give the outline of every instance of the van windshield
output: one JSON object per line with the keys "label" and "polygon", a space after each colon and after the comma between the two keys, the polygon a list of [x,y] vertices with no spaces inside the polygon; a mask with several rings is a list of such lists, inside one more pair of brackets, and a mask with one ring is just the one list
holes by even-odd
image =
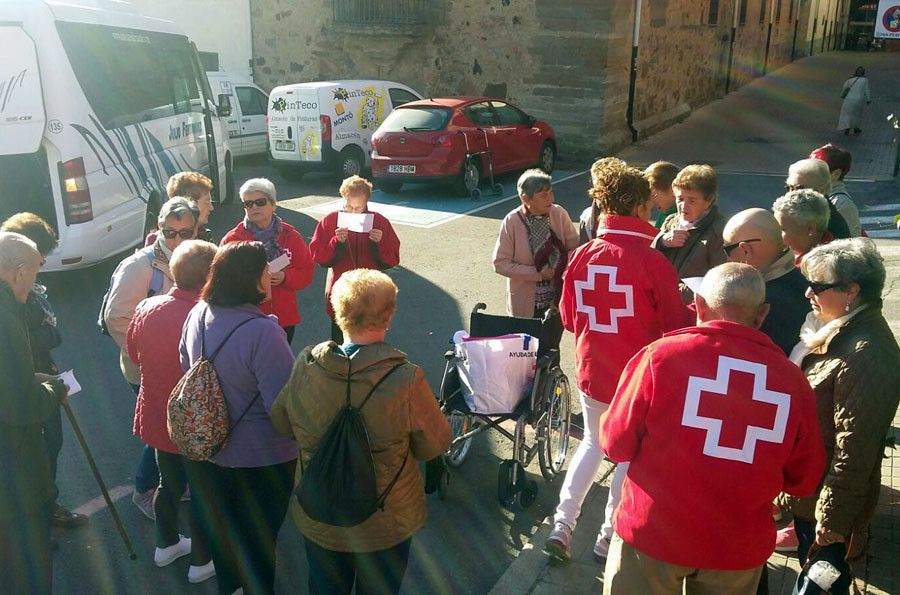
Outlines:
{"label": "van windshield", "polygon": [[61,40],[78,81],[92,109],[104,127],[108,129],[188,112],[202,112],[201,94],[191,56],[192,50],[186,38],[178,35],[72,22],[57,22]]}
{"label": "van windshield", "polygon": [[450,119],[452,113],[450,109],[427,107],[402,107],[392,111],[379,128],[380,131],[391,132],[438,131],[444,129]]}

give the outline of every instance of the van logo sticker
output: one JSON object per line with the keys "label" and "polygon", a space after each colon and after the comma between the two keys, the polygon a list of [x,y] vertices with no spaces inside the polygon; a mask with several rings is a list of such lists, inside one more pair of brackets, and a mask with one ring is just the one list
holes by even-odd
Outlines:
{"label": "van logo sticker", "polygon": [[49,121],[47,125],[49,132],[56,134],[61,133],[63,129],[63,124],[59,120],[55,119]]}
{"label": "van logo sticker", "polygon": [[316,132],[312,130],[308,130],[305,135],[300,147],[300,153],[305,157],[311,157],[319,154],[320,150]]}
{"label": "van logo sticker", "polygon": [[335,114],[339,116],[344,114],[345,110],[344,104],[338,101],[335,105]]}
{"label": "van logo sticker", "polygon": [[286,100],[282,97],[280,97],[272,102],[272,110],[279,112],[283,112],[287,109],[287,104]]}
{"label": "van logo sticker", "polygon": [[333,92],[333,97],[335,100],[348,101],[350,96],[347,90],[341,87],[337,87]]}
{"label": "van logo sticker", "polygon": [[359,107],[359,113],[358,128],[361,130],[374,130],[380,125],[383,119],[384,105],[384,91],[377,93],[375,86],[368,86],[363,89]]}
{"label": "van logo sticker", "polygon": [[23,86],[27,69],[23,69],[19,74],[11,76],[8,81],[4,81],[0,82],[0,96],[2,96],[2,104],[0,104],[0,113],[2,113],[6,108],[15,91]]}
{"label": "van logo sticker", "polygon": [[354,131],[346,132],[340,131],[342,132],[336,132],[334,135],[335,140],[357,140],[361,139],[361,133]]}
{"label": "van logo sticker", "polygon": [[341,116],[340,116],[334,120],[333,125],[335,128],[344,123],[354,118],[354,114],[352,112],[348,112]]}

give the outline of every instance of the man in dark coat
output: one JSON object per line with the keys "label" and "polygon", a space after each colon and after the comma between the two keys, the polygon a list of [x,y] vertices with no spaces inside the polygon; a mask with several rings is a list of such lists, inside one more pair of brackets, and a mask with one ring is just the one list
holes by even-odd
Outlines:
{"label": "man in dark coat", "polygon": [[765,282],[765,300],[770,306],[769,313],[759,329],[765,334],[788,355],[799,340],[799,331],[810,309],[810,304],[805,295],[808,283],[796,267],[792,251],[784,246],[780,226],[772,213],[759,207],[739,212],[728,221],[723,232],[724,249],[731,262],[739,262],[751,265],[761,273]]}
{"label": "man in dark coat", "polygon": [[53,377],[35,374],[31,355],[30,342],[25,323],[24,305],[35,281],[42,259],[34,243],[18,233],[0,232],[0,350],[4,354],[0,359],[0,478],[3,488],[0,492],[0,574],[3,578],[3,592],[10,594],[50,594],[52,581],[49,502],[52,496],[50,465],[42,434],[42,421],[56,411],[67,391],[65,385]]}

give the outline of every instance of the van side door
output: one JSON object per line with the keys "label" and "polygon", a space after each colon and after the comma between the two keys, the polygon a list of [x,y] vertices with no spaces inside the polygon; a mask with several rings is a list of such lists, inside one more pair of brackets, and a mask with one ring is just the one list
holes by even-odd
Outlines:
{"label": "van side door", "polygon": [[235,91],[240,109],[239,119],[242,148],[241,153],[243,155],[262,153],[266,152],[266,113],[268,105],[268,96],[256,88],[251,86],[236,84]]}

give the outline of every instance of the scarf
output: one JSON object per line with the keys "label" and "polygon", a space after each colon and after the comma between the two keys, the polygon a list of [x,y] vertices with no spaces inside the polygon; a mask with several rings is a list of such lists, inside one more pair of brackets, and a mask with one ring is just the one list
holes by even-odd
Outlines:
{"label": "scarf", "polygon": [[273,215],[272,222],[268,227],[263,229],[256,226],[246,217],[243,219],[244,228],[251,232],[255,240],[263,244],[267,257],[267,261],[271,261],[281,255],[282,251],[278,243],[278,239],[283,229],[282,220],[277,215]]}
{"label": "scarf", "polygon": [[806,356],[812,353],[821,354],[825,353],[832,337],[855,316],[866,308],[868,304],[863,304],[845,315],[824,324],[816,317],[814,312],[810,312],[800,330],[800,342],[792,349],[789,359],[799,367]]}
{"label": "scarf", "polygon": [[528,233],[529,244],[533,257],[535,269],[539,272],[548,265],[554,270],[554,278],[550,281],[541,281],[537,283],[536,292],[536,307],[543,307],[556,304],[561,296],[562,276],[567,260],[567,251],[561,240],[557,237],[551,227],[551,221],[549,216],[541,216],[523,215],[520,210],[519,215]]}
{"label": "scarf", "polygon": [[779,257],[765,268],[760,271],[765,282],[768,282],[778,278],[788,273],[796,268],[795,257],[790,249],[785,248]]}
{"label": "scarf", "polygon": [[675,229],[678,230],[691,230],[699,227],[701,222],[711,211],[715,203],[714,203],[691,223],[684,220],[681,212],[678,212]]}

